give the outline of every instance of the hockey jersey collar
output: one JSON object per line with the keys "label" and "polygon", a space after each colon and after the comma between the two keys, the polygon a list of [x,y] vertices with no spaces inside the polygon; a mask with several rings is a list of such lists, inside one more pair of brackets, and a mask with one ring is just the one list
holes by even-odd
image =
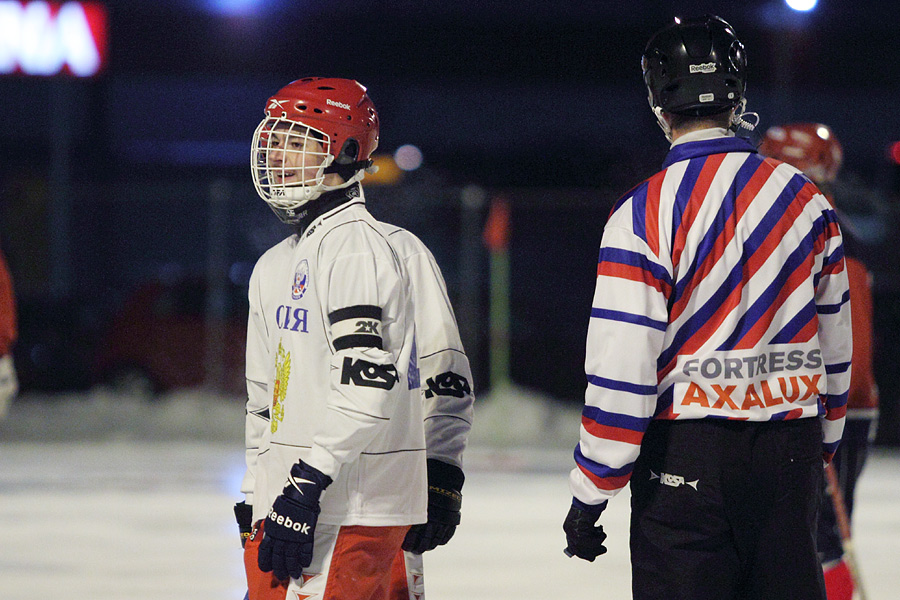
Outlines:
{"label": "hockey jersey collar", "polygon": [[361,186],[357,183],[346,188],[322,194],[319,199],[309,203],[309,208],[298,221],[295,225],[296,232],[302,236],[309,228],[312,223],[322,217],[330,216],[346,205],[357,202],[364,203],[364,199]]}
{"label": "hockey jersey collar", "polygon": [[725,134],[723,130],[705,130],[681,136],[677,142],[673,144],[663,164],[663,170],[675,163],[699,157],[730,152],[742,152],[757,153],[756,147],[746,139]]}

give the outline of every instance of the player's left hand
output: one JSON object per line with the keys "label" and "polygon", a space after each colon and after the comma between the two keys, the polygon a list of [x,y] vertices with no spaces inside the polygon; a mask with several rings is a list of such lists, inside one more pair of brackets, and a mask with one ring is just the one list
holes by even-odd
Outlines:
{"label": "player's left hand", "polygon": [[602,526],[597,524],[597,520],[606,506],[606,502],[595,506],[588,505],[575,501],[570,509],[565,519],[563,526],[566,535],[567,545],[564,552],[570,557],[575,556],[593,563],[596,557],[607,552],[607,548],[603,544],[607,536],[604,532]]}
{"label": "player's left hand", "polygon": [[245,547],[246,542],[250,535],[252,530],[252,506],[243,501],[234,505],[234,512],[239,531],[240,538],[242,547]]}
{"label": "player's left hand", "polygon": [[277,579],[300,578],[304,567],[311,565],[314,535],[320,509],[319,500],[321,493],[332,481],[330,477],[301,461],[292,467],[288,481],[281,495],[276,498],[267,516],[263,526],[263,538],[259,545],[258,566],[264,572],[272,572]]}
{"label": "player's left hand", "polygon": [[427,523],[413,525],[407,534],[402,545],[402,550],[420,554],[447,543],[454,533],[461,519],[461,491],[464,481],[464,475],[461,469],[457,466],[434,459],[427,459],[428,481],[428,496]]}

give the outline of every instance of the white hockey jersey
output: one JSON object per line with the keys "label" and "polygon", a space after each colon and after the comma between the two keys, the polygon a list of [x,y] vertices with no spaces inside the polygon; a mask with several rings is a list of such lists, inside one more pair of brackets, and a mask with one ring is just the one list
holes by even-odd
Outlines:
{"label": "white hockey jersey", "polygon": [[426,487],[423,409],[420,397],[410,283],[406,269],[388,241],[382,226],[366,210],[361,190],[359,196],[316,217],[302,235],[293,235],[269,250],[258,260],[250,280],[246,375],[248,380],[247,429],[247,471],[241,488],[253,506],[253,520],[262,519],[285,484],[290,467],[300,458],[335,480],[321,496],[321,524],[387,526],[420,523],[426,520]]}
{"label": "white hockey jersey", "polygon": [[462,468],[463,454],[472,424],[474,399],[472,377],[469,362],[460,339],[456,320],[441,271],[429,249],[413,234],[403,228],[383,223],[383,227],[391,244],[400,256],[408,271],[412,285],[415,314],[416,342],[424,412],[427,458],[440,460]]}

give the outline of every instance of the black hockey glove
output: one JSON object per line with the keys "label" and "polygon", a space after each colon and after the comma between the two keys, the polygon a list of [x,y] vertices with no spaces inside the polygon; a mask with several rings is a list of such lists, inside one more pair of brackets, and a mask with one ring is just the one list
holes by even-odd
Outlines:
{"label": "black hockey glove", "polygon": [[464,481],[464,474],[458,467],[435,459],[427,459],[428,494],[427,523],[412,525],[402,545],[403,550],[419,554],[447,543],[452,536],[461,519],[460,511],[462,498],[461,491]]}
{"label": "black hockey glove", "polygon": [[592,563],[597,556],[604,554],[607,550],[603,545],[606,536],[601,525],[595,524],[606,505],[606,501],[599,505],[588,505],[573,499],[573,503],[564,521],[563,528],[566,535],[567,546],[564,551],[570,557],[576,556]]}
{"label": "black hockey glove", "polygon": [[276,498],[264,522],[263,537],[259,547],[258,566],[264,572],[272,572],[277,579],[298,578],[302,575],[303,568],[310,565],[312,558],[314,533],[320,509],[319,498],[322,491],[333,482],[331,478],[301,461],[292,467],[287,483],[281,495]]}
{"label": "black hockey glove", "polygon": [[249,537],[252,529],[252,505],[249,505],[242,501],[234,505],[234,512],[240,535],[241,544],[244,548]]}

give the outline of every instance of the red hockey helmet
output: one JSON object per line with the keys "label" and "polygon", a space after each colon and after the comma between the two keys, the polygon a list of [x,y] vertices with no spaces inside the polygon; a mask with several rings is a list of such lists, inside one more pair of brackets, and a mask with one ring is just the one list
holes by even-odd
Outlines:
{"label": "red hockey helmet", "polygon": [[[379,121],[377,112],[364,86],[350,79],[308,77],[291,82],[267,100],[264,118],[254,133],[251,156],[251,169],[256,190],[284,222],[292,222],[296,209],[326,191],[346,187],[362,179],[371,162],[370,157],[379,143]],[[337,173],[343,180],[339,183],[326,184],[326,174]]]}
{"label": "red hockey helmet", "polygon": [[843,149],[830,127],[819,123],[796,123],[780,126],[775,126],[768,129],[758,151],[762,154],[788,163],[802,171],[816,183],[828,183],[835,179],[843,161]]}

